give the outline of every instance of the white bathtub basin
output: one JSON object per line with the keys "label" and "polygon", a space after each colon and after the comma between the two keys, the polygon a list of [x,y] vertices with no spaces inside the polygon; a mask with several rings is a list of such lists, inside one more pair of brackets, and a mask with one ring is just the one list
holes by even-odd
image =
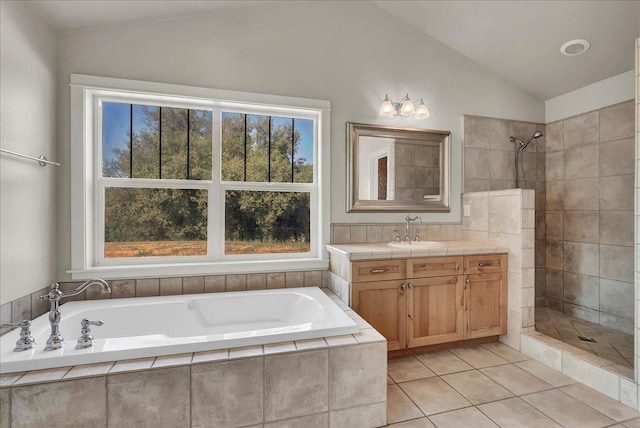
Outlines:
{"label": "white bathtub basin", "polygon": [[436,241],[413,241],[409,242],[389,242],[388,246],[396,248],[414,249],[418,250],[419,249],[426,249],[445,248],[446,244],[442,242]]}
{"label": "white bathtub basin", "polygon": [[[359,329],[355,322],[322,291],[318,287],[204,294],[69,302],[61,305],[62,320],[59,327],[67,345],[60,350],[44,351],[44,347],[51,330],[47,313],[33,320],[32,333],[36,341],[36,348],[22,352],[12,351],[20,333],[17,329],[0,337],[0,373],[110,361],[213,350],[356,333]],[[74,349],[80,331],[80,321],[84,318],[104,321],[104,326],[91,328],[96,342],[93,347],[81,350]]]}

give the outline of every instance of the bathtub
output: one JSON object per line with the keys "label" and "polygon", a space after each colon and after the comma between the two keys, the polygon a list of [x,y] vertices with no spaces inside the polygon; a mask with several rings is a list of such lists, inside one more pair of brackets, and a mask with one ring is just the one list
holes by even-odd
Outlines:
{"label": "bathtub", "polygon": [[[36,348],[22,352],[12,351],[20,334],[17,329],[0,337],[0,373],[6,373],[93,363],[206,351],[357,333],[359,329],[356,323],[318,287],[300,288],[138,298],[95,300],[64,303],[61,307],[62,319],[59,327],[66,343],[64,348],[52,351],[44,351],[45,343],[51,331],[47,313],[33,320],[32,334],[36,341]],[[83,318],[103,321],[104,325],[92,328],[96,345],[86,349],[75,349]]]}

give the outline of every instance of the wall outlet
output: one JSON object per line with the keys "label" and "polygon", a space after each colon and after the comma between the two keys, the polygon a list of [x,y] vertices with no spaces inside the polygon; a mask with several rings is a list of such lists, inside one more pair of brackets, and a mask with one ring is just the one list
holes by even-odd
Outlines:
{"label": "wall outlet", "polygon": [[464,204],[463,207],[463,213],[464,217],[469,217],[470,215],[470,204]]}

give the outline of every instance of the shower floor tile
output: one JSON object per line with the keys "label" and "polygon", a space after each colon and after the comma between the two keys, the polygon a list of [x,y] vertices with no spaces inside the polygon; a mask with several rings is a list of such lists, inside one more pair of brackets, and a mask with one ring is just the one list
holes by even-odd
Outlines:
{"label": "shower floor tile", "polygon": [[[571,316],[550,308],[538,307],[535,311],[535,322],[536,330],[543,334],[559,340],[614,363],[615,367],[608,367],[625,376],[633,378],[633,362],[634,336]],[[578,336],[593,340],[594,342],[582,340]]]}

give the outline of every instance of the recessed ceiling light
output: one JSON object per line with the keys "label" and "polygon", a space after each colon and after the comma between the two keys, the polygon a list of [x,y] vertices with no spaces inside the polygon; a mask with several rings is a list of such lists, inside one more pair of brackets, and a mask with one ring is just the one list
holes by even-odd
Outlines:
{"label": "recessed ceiling light", "polygon": [[560,49],[561,53],[567,56],[574,56],[582,54],[587,51],[590,47],[590,42],[586,40],[582,39],[574,39],[576,40],[571,40],[563,44]]}

